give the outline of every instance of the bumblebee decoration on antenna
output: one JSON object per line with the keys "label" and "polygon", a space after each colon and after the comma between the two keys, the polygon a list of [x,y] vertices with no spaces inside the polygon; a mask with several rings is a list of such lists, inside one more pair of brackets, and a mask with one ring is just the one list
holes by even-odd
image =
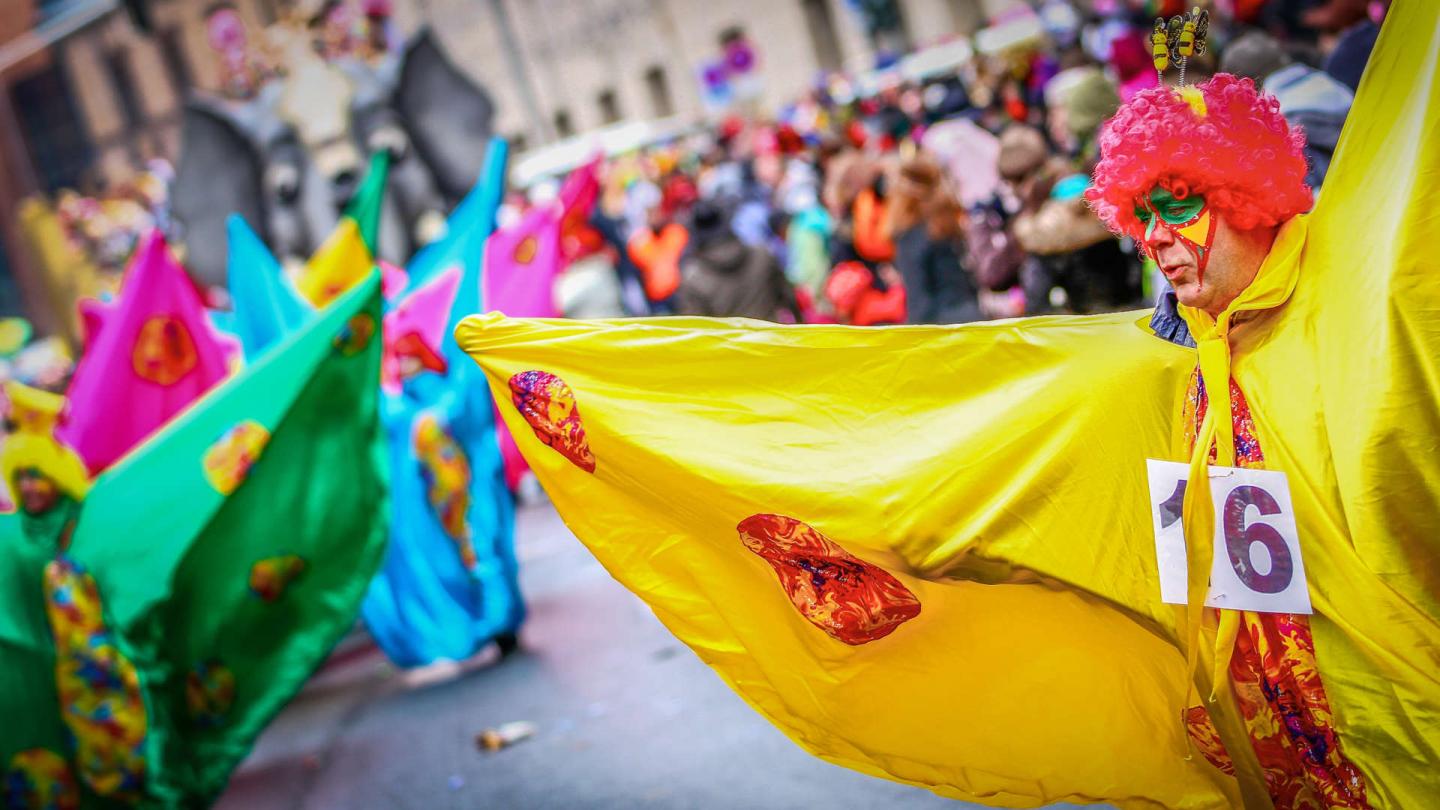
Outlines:
{"label": "bumblebee decoration on antenna", "polygon": [[1165,72],[1173,63],[1179,67],[1179,87],[1185,86],[1185,73],[1188,60],[1191,56],[1202,55],[1206,52],[1206,39],[1208,32],[1209,12],[1197,7],[1190,12],[1172,17],[1167,21],[1164,17],[1156,19],[1151,39],[1154,65],[1163,82]]}

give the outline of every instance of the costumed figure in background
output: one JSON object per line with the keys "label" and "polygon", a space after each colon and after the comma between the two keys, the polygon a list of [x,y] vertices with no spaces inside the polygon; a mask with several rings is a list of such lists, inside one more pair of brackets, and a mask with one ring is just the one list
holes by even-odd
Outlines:
{"label": "costumed figure in background", "polygon": [[69,412],[57,435],[81,455],[93,474],[105,470],[223,380],[230,372],[233,349],[213,330],[197,290],[174,257],[160,231],[152,229],[135,250],[118,304],[83,303],[85,347],[68,390]]}
{"label": "costumed figure in background", "polygon": [[53,550],[67,547],[81,501],[89,488],[90,477],[83,461],[73,450],[55,441],[53,433],[65,404],[64,397],[8,381],[3,387],[8,410],[6,417],[6,438],[0,456],[0,473],[22,517],[22,529],[27,537],[52,543]]}
{"label": "costumed figure in background", "polygon": [[[469,378],[480,376],[450,338],[446,327],[481,309],[482,255],[493,225],[504,178],[505,145],[495,140],[484,176],[449,216],[445,236],[422,249],[404,271],[389,267],[385,284],[389,307],[383,321],[384,348],[380,378],[382,420],[386,429],[392,511],[386,556],[360,611],[372,635],[390,660],[404,667],[467,658],[493,639],[510,650],[523,614],[513,550],[513,496],[505,484],[494,407],[487,393]],[[260,362],[281,340],[349,291],[375,265],[389,158],[378,152],[362,185],[335,229],[300,272],[294,286],[258,237],[237,215],[230,218],[229,284],[235,310],[231,320],[251,363]]]}
{"label": "costumed figure in background", "polygon": [[414,666],[469,657],[494,639],[505,653],[514,648],[524,613],[514,549],[514,499],[505,481],[494,405],[475,368],[450,336],[460,319],[481,309],[482,285],[481,254],[492,232],[504,184],[507,149],[503,140],[492,140],[484,176],[449,220],[446,237],[416,256],[409,273],[410,288],[385,317],[384,412],[392,469],[393,517],[387,556],[362,605],[362,615],[371,634],[393,663]]}
{"label": "costumed figure in background", "polygon": [[419,32],[402,47],[392,47],[388,2],[364,2],[320,3],[264,30],[264,37],[248,37],[235,10],[221,5],[210,14],[211,41],[226,72],[227,97],[193,94],[184,107],[181,154],[172,192],[174,218],[188,251],[185,261],[199,282],[213,286],[224,286],[226,219],[234,213],[243,217],[286,266],[294,266],[318,250],[359,188],[367,162],[382,152],[392,161],[381,224],[387,260],[398,264],[438,235],[446,211],[459,202],[479,174],[494,112],[490,97],[448,59],[429,30]]}
{"label": "costumed figure in background", "polygon": [[120,806],[197,806],[212,803],[269,719],[293,696],[347,630],[383,553],[387,523],[386,470],[377,404],[381,347],[375,326],[380,314],[379,278],[374,276],[308,323],[280,350],[231,378],[90,485],[80,458],[49,435],[60,407],[59,398],[8,386],[11,433],[0,453],[0,467],[21,508],[21,515],[0,515],[0,718],[0,797],[6,807],[110,808]]}
{"label": "costumed figure in background", "polygon": [[[939,327],[802,329],[701,319],[641,324],[467,318],[457,337],[482,367],[527,458],[576,536],[748,702],[808,750],[835,763],[969,800],[1022,808],[1069,800],[1132,807],[1422,807],[1433,800],[1440,703],[1435,674],[1440,595],[1432,575],[1439,531],[1440,295],[1429,256],[1440,235],[1440,6],[1414,1],[1392,8],[1315,209],[1309,214],[1299,133],[1287,130],[1274,101],[1229,75],[1198,86],[1139,91],[1104,130],[1091,203],[1107,223],[1138,238],[1169,272],[1191,349],[1176,324],[1128,313]],[[1191,55],[1205,33],[1194,16],[1156,32],[1168,62]]]}

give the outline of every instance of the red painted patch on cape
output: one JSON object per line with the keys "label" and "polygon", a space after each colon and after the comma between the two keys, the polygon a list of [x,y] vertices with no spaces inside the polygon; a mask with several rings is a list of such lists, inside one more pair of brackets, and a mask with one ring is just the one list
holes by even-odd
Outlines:
{"label": "red painted patch on cape", "polygon": [[511,377],[509,383],[514,407],[532,428],[539,439],[583,470],[593,473],[596,467],[596,458],[589,447],[580,413],[573,393],[563,380],[548,372],[533,370],[519,373]]}
{"label": "red painted patch on cape", "polygon": [[745,519],[737,527],[740,538],[747,548],[770,564],[791,601],[802,616],[834,638],[850,645],[864,644],[887,636],[901,624],[919,614],[922,607],[917,597],[887,570],[857,558],[812,527],[794,518],[770,514],[757,514]]}

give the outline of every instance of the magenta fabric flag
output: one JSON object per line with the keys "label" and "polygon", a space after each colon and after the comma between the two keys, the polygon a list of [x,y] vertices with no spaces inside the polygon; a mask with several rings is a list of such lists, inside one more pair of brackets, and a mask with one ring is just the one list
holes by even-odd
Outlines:
{"label": "magenta fabric flag", "polygon": [[409,283],[409,277],[406,270],[383,260],[378,262],[382,277],[382,294],[387,302],[395,300],[405,289]]}
{"label": "magenta fabric flag", "polygon": [[[483,273],[483,310],[498,311],[510,317],[533,317],[552,318],[561,316],[554,297],[555,282],[562,268],[560,249],[561,208],[553,204],[534,208],[511,226],[497,230],[490,236],[485,245]],[[507,484],[513,489],[528,468],[504,422],[497,417],[498,436]]]}
{"label": "magenta fabric flag", "polygon": [[482,304],[485,311],[498,311],[510,317],[527,317],[550,318],[561,316],[554,297],[555,283],[562,266],[559,248],[560,216],[555,205],[544,205],[533,209],[511,226],[495,231],[486,242],[484,255]]}
{"label": "magenta fabric flag", "polygon": [[393,395],[401,394],[403,380],[426,371],[444,374],[448,367],[441,350],[445,331],[460,283],[461,267],[454,266],[399,299],[383,320],[384,352],[382,356],[382,390]]}
{"label": "magenta fabric flag", "polygon": [[558,197],[566,214],[574,210],[582,210],[588,213],[598,198],[600,189],[599,176],[604,157],[603,153],[597,152],[591,159],[567,175],[558,192]]}
{"label": "magenta fabric flag", "polygon": [[559,189],[558,198],[561,205],[560,224],[560,246],[564,264],[568,263],[579,255],[585,243],[581,236],[589,227],[589,219],[600,194],[600,171],[603,161],[603,153],[597,153],[592,159],[569,174]]}
{"label": "magenta fabric flag", "polygon": [[169,250],[159,230],[153,230],[142,239],[128,269],[117,305],[103,317],[103,327],[90,340],[78,363],[68,391],[69,413],[58,437],[82,455],[92,474],[100,473],[224,378],[229,371],[226,349],[210,325],[197,290]]}
{"label": "magenta fabric flag", "polygon": [[77,309],[80,318],[82,350],[88,349],[96,340],[108,317],[116,308],[116,304],[93,298],[85,298],[77,301]]}

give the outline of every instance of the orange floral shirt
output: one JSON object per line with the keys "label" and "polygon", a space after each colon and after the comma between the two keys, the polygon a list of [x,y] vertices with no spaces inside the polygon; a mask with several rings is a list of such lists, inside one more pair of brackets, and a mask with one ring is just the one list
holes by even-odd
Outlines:
{"label": "orange floral shirt", "polygon": [[[1230,663],[1231,684],[1276,810],[1295,808],[1342,808],[1360,810],[1368,808],[1364,778],[1357,768],[1344,756],[1315,659],[1314,643],[1307,619],[1304,615],[1244,612]],[[1263,467],[1263,457],[1248,404],[1238,385],[1231,379],[1230,392],[1237,467]],[[1199,705],[1187,711],[1191,739],[1216,768],[1233,774],[1232,763],[1206,710]],[[1186,445],[1192,448],[1209,403],[1198,369],[1192,376],[1183,413]]]}

